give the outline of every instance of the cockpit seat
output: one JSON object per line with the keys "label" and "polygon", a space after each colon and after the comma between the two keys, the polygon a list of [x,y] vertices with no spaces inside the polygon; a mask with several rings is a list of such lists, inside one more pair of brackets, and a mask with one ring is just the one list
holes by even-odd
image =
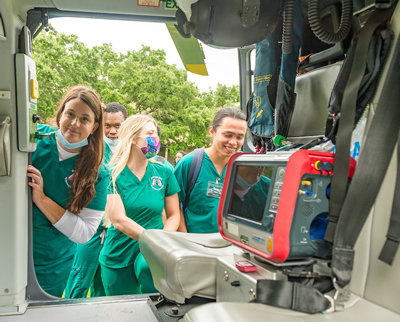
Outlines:
{"label": "cockpit seat", "polygon": [[154,284],[157,290],[168,299],[182,304],[187,299],[196,296],[213,299],[216,299],[216,282],[217,260],[218,257],[232,256],[237,247],[223,239],[219,233],[207,234],[193,234],[167,231],[163,230],[145,230],[140,237],[139,242],[140,249],[150,268],[153,278]]}
{"label": "cockpit seat", "polygon": [[326,120],[328,116],[328,108],[331,92],[343,62],[339,62],[334,64],[322,67],[301,75],[297,76],[296,80],[295,91],[297,94],[295,107],[290,125],[288,136],[288,140],[293,142],[306,143],[310,141],[314,138],[324,136],[325,132]]}
{"label": "cockpit seat", "polygon": [[331,314],[322,314],[310,315],[294,311],[290,311],[261,304],[251,303],[212,303],[203,305],[190,310],[184,317],[182,322],[197,322],[201,321],[210,322],[241,322],[245,321],[260,322],[264,321],[283,322],[339,322],[362,321],[370,322],[375,321],[387,321],[396,322],[400,321],[400,316],[393,312],[373,303],[360,299],[352,309]]}

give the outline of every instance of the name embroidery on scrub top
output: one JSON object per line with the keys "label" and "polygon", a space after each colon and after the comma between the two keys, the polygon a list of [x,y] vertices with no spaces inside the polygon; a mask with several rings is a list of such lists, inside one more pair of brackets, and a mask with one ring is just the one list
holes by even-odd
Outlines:
{"label": "name embroidery on scrub top", "polygon": [[72,170],[73,173],[70,176],[66,177],[65,178],[65,182],[68,187],[71,188],[73,180],[74,180],[75,174],[75,170]]}
{"label": "name embroidery on scrub top", "polygon": [[210,197],[216,198],[220,198],[222,191],[223,184],[221,183],[219,183],[220,178],[218,178],[217,177],[216,182],[209,181],[208,184],[207,191],[206,195]]}
{"label": "name embroidery on scrub top", "polygon": [[161,190],[164,186],[162,182],[163,178],[162,178],[158,176],[152,176],[150,179],[152,183],[151,182],[151,187],[156,190]]}

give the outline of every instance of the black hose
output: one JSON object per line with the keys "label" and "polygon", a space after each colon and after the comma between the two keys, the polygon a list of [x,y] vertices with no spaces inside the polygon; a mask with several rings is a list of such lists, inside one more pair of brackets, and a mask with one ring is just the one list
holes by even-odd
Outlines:
{"label": "black hose", "polygon": [[295,1],[297,0],[287,0],[285,9],[283,25],[282,44],[282,52],[285,54],[290,54],[292,50],[293,38],[293,30],[295,14]]}
{"label": "black hose", "polygon": [[331,33],[325,30],[322,24],[320,15],[319,4],[319,0],[310,0],[309,3],[308,15],[310,27],[317,38],[326,43],[330,44],[334,44],[341,41],[346,38],[350,30],[352,21],[353,9],[353,0],[342,0],[342,11],[340,25],[338,31],[335,33]]}

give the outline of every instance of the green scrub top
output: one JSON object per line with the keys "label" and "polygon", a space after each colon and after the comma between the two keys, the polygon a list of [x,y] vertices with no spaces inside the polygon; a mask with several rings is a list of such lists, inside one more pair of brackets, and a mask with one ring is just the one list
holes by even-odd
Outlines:
{"label": "green scrub top", "polygon": [[113,155],[113,153],[110,148],[108,144],[104,141],[103,140],[104,144],[104,152],[103,165],[108,166],[108,164],[111,159]]}
{"label": "green scrub top", "polygon": [[[192,191],[190,195],[188,204],[185,210],[185,220],[187,231],[190,233],[213,233],[218,232],[218,225],[217,212],[220,199],[215,197],[207,196],[207,193],[209,182],[223,184],[224,179],[225,177],[226,165],[221,176],[220,176],[213,163],[206,153],[204,151],[204,157],[199,175]],[[188,174],[193,158],[193,151],[180,159],[175,168],[174,174],[180,186],[181,190],[179,194],[179,202],[182,203],[184,201],[188,184],[187,179]]]}
{"label": "green scrub top", "polygon": [[172,164],[168,162],[164,157],[163,160],[159,160],[159,156],[156,156],[154,159],[158,162],[159,162],[167,166],[172,170],[174,170],[174,168]]}
{"label": "green scrub top", "polygon": [[174,169],[173,165],[166,160],[165,160],[164,164],[167,166],[173,171]]}
{"label": "green scrub top", "polygon": [[[117,191],[120,195],[125,209],[126,215],[145,229],[163,229],[162,214],[164,206],[164,199],[179,192],[179,186],[171,169],[163,164],[155,162],[149,162],[146,171],[141,181],[133,173],[127,166],[123,170],[119,175],[116,181]],[[112,225],[108,230],[104,246],[99,259],[100,263],[105,266],[111,268],[123,268],[132,264],[139,252],[139,246],[137,241],[117,230]]]}
{"label": "green scrub top", "polygon": [[245,196],[243,200],[237,195],[233,192],[233,198],[232,202],[231,209],[232,214],[257,222],[261,222],[264,212],[264,210],[267,200],[270,182],[270,179],[264,176],[261,176],[259,181],[250,188],[248,192]]}
{"label": "green scrub top", "polygon": [[[32,165],[40,171],[44,182],[44,194],[62,207],[66,206],[69,200],[70,187],[73,181],[74,168],[78,155],[60,162],[57,147],[56,139],[45,138],[37,141],[37,148],[32,157]],[[57,230],[33,202],[33,247],[34,261],[35,265],[46,265],[54,262],[61,258],[73,256],[76,250],[76,244],[68,239],[69,238]],[[100,167],[98,178],[95,184],[96,193],[91,202],[86,208],[100,211],[104,211],[107,200],[108,172],[104,167]],[[38,131],[45,133],[49,133],[54,132],[54,128],[46,125],[38,125]]]}

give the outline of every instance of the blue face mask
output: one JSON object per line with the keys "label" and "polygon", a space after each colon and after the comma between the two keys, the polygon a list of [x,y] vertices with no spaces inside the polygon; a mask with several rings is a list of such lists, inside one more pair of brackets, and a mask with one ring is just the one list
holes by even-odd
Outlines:
{"label": "blue face mask", "polygon": [[115,153],[116,146],[117,146],[120,141],[120,139],[118,138],[114,140],[109,139],[109,138],[104,135],[103,139],[105,143],[109,146],[112,152]]}
{"label": "blue face mask", "polygon": [[70,150],[75,149],[88,145],[88,141],[87,138],[79,142],[73,143],[69,143],[66,139],[61,132],[60,128],[57,132],[57,136],[58,138],[65,148],[70,149]]}
{"label": "blue face mask", "polygon": [[238,174],[236,180],[236,184],[237,184],[244,189],[248,189],[252,187],[255,183],[254,184],[250,184],[246,181]]}

